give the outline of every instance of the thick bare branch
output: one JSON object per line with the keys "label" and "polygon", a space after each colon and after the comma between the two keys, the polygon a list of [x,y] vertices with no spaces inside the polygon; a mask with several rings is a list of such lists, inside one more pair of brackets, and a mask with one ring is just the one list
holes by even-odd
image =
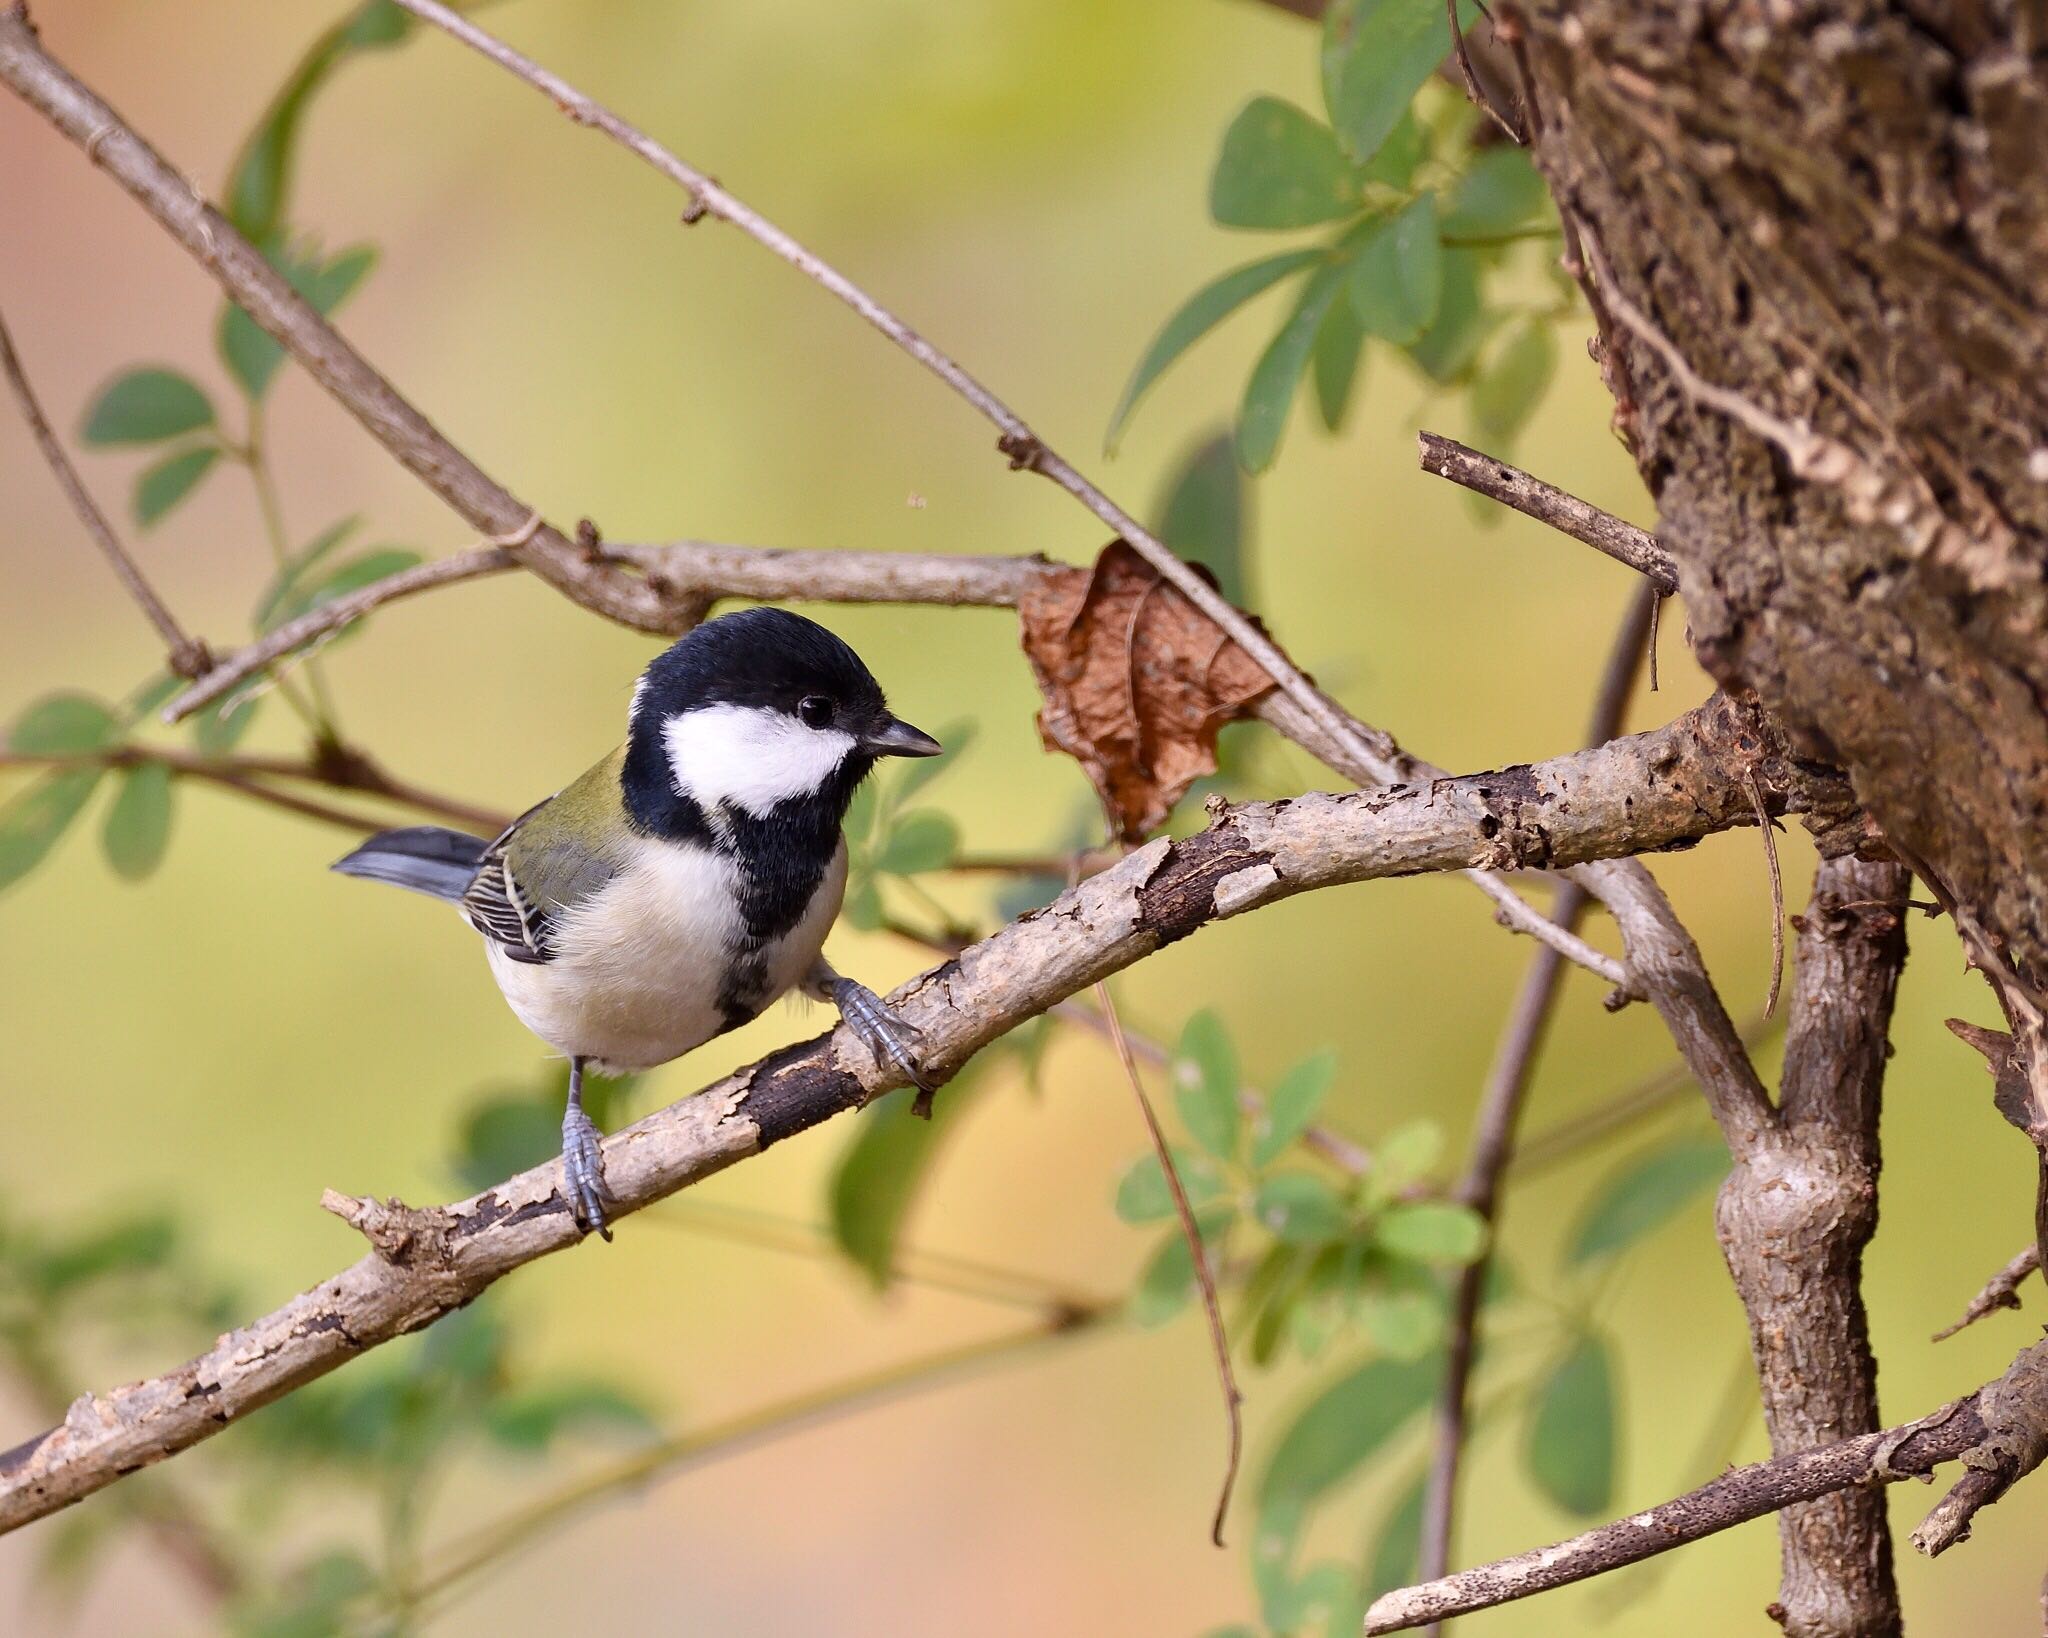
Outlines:
{"label": "thick bare branch", "polygon": [[1966,1483],[1982,1472],[2003,1477],[2003,1489],[2020,1475],[2011,1442],[2020,1428],[2048,1429],[2048,1341],[2026,1350],[1999,1381],[1914,1423],[1736,1469],[1685,1495],[1557,1544],[1385,1595],[1371,1606],[1364,1625],[1367,1635],[1386,1634],[1492,1607],[1618,1569],[1757,1518],[1859,1485],[1896,1482],[1958,1459],[1972,1463]]}
{"label": "thick bare branch", "polygon": [[[1662,729],[1534,766],[1414,786],[1242,806],[1184,841],[1158,840],[898,990],[891,1000],[926,1042],[929,1063],[942,1077],[1012,1026],[1206,925],[1314,887],[1436,870],[1575,864],[1613,847],[1677,846],[1720,828],[1752,822],[1743,739],[1716,702]],[[554,1161],[452,1207],[423,1211],[336,1196],[334,1203],[379,1248],[353,1266],[168,1375],[77,1400],[62,1425],[0,1457],[0,1531],[48,1514],[139,1468],[199,1442],[235,1418],[317,1378],[368,1348],[429,1324],[521,1265],[578,1242]],[[621,1217],[898,1084],[844,1029],[778,1053],[612,1136],[604,1145],[606,1172]]]}
{"label": "thick bare branch", "polygon": [[171,669],[180,676],[198,675],[211,661],[205,644],[187,635],[149,582],[85,486],[43,412],[4,322],[0,319],[0,374],[4,374],[38,448],[79,520],[108,561],[120,581],[165,643]]}
{"label": "thick bare branch", "polygon": [[[1861,1288],[1863,1252],[1877,1225],[1878,1122],[1894,996],[1906,953],[1904,918],[1909,876],[1900,866],[1845,858],[1822,862],[1800,925],[1778,1119],[1769,1138],[1741,1157],[1720,1195],[1718,1222],[1722,1248],[1747,1314],[1771,1447],[1782,1456],[1879,1428],[1876,1376]],[[1884,1638],[1902,1628],[1883,1490],[1861,1488],[1790,1508],[1780,1515],[1783,1567],[1779,1621],[1790,1638]]]}
{"label": "thick bare branch", "polygon": [[584,605],[642,630],[675,630],[679,610],[654,587],[584,553],[483,471],[446,438],[314,310],[246,239],[112,109],[44,50],[21,7],[0,11],[0,80],[50,122],[118,183],[216,279],[226,292],[394,456],[483,535],[520,540],[514,550],[523,564]]}

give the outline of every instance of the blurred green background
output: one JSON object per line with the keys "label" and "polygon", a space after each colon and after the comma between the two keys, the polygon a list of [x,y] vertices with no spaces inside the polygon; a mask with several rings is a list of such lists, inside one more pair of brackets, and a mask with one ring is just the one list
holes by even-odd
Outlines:
{"label": "blurred green background", "polygon": [[[341,326],[466,452],[557,521],[592,515],[609,538],[1092,557],[1102,532],[1052,486],[1006,472],[987,426],[842,309],[730,230],[678,231],[668,185],[437,36],[348,66],[309,114],[294,214],[336,246],[370,239],[384,254]],[[950,349],[1126,504],[1150,515],[1187,450],[1225,422],[1278,307],[1202,346],[1161,383],[1113,463],[1096,455],[1108,411],[1145,341],[1194,285],[1262,248],[1208,225],[1202,199],[1219,132],[1254,92],[1314,103],[1314,34],[1278,11],[1234,0],[871,0],[871,4],[517,0],[487,21],[736,189]],[[314,1206],[321,1189],[450,1198],[452,1136],[480,1086],[535,1078],[543,1053],[504,1010],[455,918],[325,874],[341,833],[193,787],[164,868],[138,888],[110,875],[86,824],[0,906],[0,1007],[9,1077],[0,1179],[7,1219],[64,1228],[144,1205],[172,1207],[254,1316],[357,1256],[361,1242]],[[637,1627],[704,1633],[1191,1634],[1253,1616],[1247,1504],[1223,1553],[1204,1534],[1224,1442],[1205,1340],[1193,1312],[1157,1330],[1116,1329],[652,1485],[505,1560],[432,1624],[446,1634]],[[1272,631],[1350,707],[1439,763],[1466,770],[1570,749],[1629,585],[1620,569],[1518,518],[1482,529],[1457,491],[1415,469],[1414,429],[1467,433],[1463,410],[1382,349],[1339,438],[1298,411],[1278,467],[1252,486],[1254,599]],[[1318,894],[1202,934],[1120,981],[1127,1019],[1169,1040],[1196,1004],[1218,1008],[1258,1082],[1324,1045],[1340,1055],[1327,1118],[1365,1141],[1426,1114],[1460,1146],[1501,1015],[1528,954],[1459,883],[1408,880]],[[1017,1321],[972,1299],[907,1287],[877,1299],[857,1271],[692,1232],[652,1216],[520,1274],[500,1298],[520,1365],[617,1379],[674,1428],[711,1422]],[[512,577],[397,606],[325,661],[349,731],[402,776],[511,811],[565,782],[618,738],[631,681],[654,647]],[[2032,1323],[2002,1316],[1936,1349],[1925,1340],[2026,1237],[2027,1163],[1941,1019],[1988,1012],[1944,925],[1916,923],[1887,1098],[1885,1204],[1868,1280],[1887,1417],[1915,1416],[2000,1370]],[[68,436],[101,382],[134,363],[171,363],[229,395],[211,346],[217,291],[77,150],[0,97],[0,302],[53,418]],[[1592,1303],[1618,1340],[1622,1402],[1618,1510],[1650,1503],[1763,1451],[1754,1416],[1731,1452],[1702,1449],[1746,1346],[1702,1197],[1591,1289],[1549,1275],[1582,1201],[1630,1153],[1705,1120],[1685,1103],[1510,1194],[1508,1256],[1542,1303]],[[1110,1296],[1127,1288],[1157,1238],[1116,1220],[1110,1197],[1144,1138],[1112,1058],[1092,1036],[1056,1036],[1035,1098],[1007,1058],[952,1133],[907,1238]],[[1002,612],[825,610],[916,723],[979,719],[979,738],[934,794],[978,853],[1045,850],[1087,804],[1080,771],[1038,749],[1030,677]],[[198,7],[49,0],[36,9],[47,45],[207,189],[333,6],[297,0]],[[161,658],[10,414],[0,422],[0,718],[59,686],[120,696]],[[1618,1579],[1472,1618],[1473,1633],[1762,1631],[1776,1576],[1773,1526],[1758,1522]],[[469,533],[296,370],[272,394],[271,435],[292,535],[361,512],[367,539],[447,552]],[[14,1632],[208,1631],[216,1620],[144,1540],[128,1540],[65,1607],[33,1570],[47,1523],[0,1540],[0,1626]],[[271,572],[245,482],[222,472],[138,551],[188,627],[227,640]],[[2038,1515],[2024,1490],[1945,1563],[1901,1562],[1914,1631],[2016,1631],[2037,1619]],[[1769,950],[1767,878],[1753,832],[1655,864],[1739,1016],[1762,1004]],[[1594,982],[1574,974],[1532,1099],[1532,1130],[1591,1106],[1670,1059],[1649,1010],[1604,1014]],[[1577,332],[1518,458],[1558,484],[1647,523],[1647,506]],[[1458,1559],[1495,1557],[1576,1529],[1523,1481],[1513,1396],[1477,1442]],[[817,1220],[847,1120],[706,1183],[690,1197]],[[542,1465],[466,1467],[428,1514],[431,1543],[600,1458],[581,1445]],[[1422,1450],[1413,1428],[1319,1515],[1322,1554],[1355,1560]],[[820,1022],[784,1008],[649,1078],[635,1107],[677,1096]],[[1246,1374],[1250,1486],[1287,1415],[1359,1350]],[[1661,722],[1706,691],[1667,614],[1661,695],[1637,697],[1631,726]],[[70,1392],[174,1364],[195,1339],[172,1332],[83,1363]],[[841,930],[832,957],[880,989],[923,964],[902,942]],[[289,1486],[288,1540],[344,1531],[354,1502]],[[117,514],[136,462],[84,453],[85,476]],[[0,1380],[0,1445],[45,1424],[16,1383]],[[248,1429],[176,1464],[204,1492]],[[988,922],[986,881],[941,878],[949,909]],[[292,751],[290,717],[272,706],[247,748]],[[1260,764],[1303,787],[1326,778],[1289,749]],[[1797,832],[1783,842],[1795,909],[1812,859]],[[1895,1493],[1902,1526],[1931,1495]]]}

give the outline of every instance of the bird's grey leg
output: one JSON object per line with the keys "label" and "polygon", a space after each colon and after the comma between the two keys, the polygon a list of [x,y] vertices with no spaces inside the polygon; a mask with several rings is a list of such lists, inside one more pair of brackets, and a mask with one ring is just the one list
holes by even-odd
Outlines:
{"label": "bird's grey leg", "polygon": [[604,1208],[608,1195],[604,1181],[600,1143],[602,1135],[582,1107],[584,1058],[572,1056],[569,1090],[562,1128],[562,1158],[565,1194],[580,1228],[586,1233],[594,1229],[608,1242],[612,1239]]}
{"label": "bird's grey leg", "polygon": [[928,1099],[936,1084],[922,1070],[918,1055],[922,1042],[918,1032],[868,988],[838,974],[820,955],[800,986],[812,998],[829,1001],[878,1062],[891,1064],[921,1090],[920,1113],[929,1113]]}

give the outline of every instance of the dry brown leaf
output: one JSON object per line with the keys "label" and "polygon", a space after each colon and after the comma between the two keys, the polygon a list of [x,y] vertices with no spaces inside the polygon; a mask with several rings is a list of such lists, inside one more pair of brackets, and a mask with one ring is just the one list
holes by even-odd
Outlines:
{"label": "dry brown leaf", "polygon": [[1037,577],[1020,605],[1022,641],[1045,701],[1037,719],[1045,746],[1074,756],[1091,779],[1122,838],[1135,841],[1164,822],[1172,807],[1196,780],[1215,771],[1217,731],[1275,685],[1265,670],[1120,538],[1104,549],[1091,570],[1068,568]]}

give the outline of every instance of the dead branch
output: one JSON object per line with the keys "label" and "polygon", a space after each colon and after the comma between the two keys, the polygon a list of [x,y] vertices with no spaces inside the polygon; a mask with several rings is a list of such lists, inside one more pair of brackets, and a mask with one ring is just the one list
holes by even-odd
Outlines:
{"label": "dead branch", "polygon": [[1518,468],[1439,434],[1423,430],[1417,434],[1421,468],[1508,506],[1600,552],[1643,575],[1665,596],[1679,591],[1676,562],[1653,535]]}

